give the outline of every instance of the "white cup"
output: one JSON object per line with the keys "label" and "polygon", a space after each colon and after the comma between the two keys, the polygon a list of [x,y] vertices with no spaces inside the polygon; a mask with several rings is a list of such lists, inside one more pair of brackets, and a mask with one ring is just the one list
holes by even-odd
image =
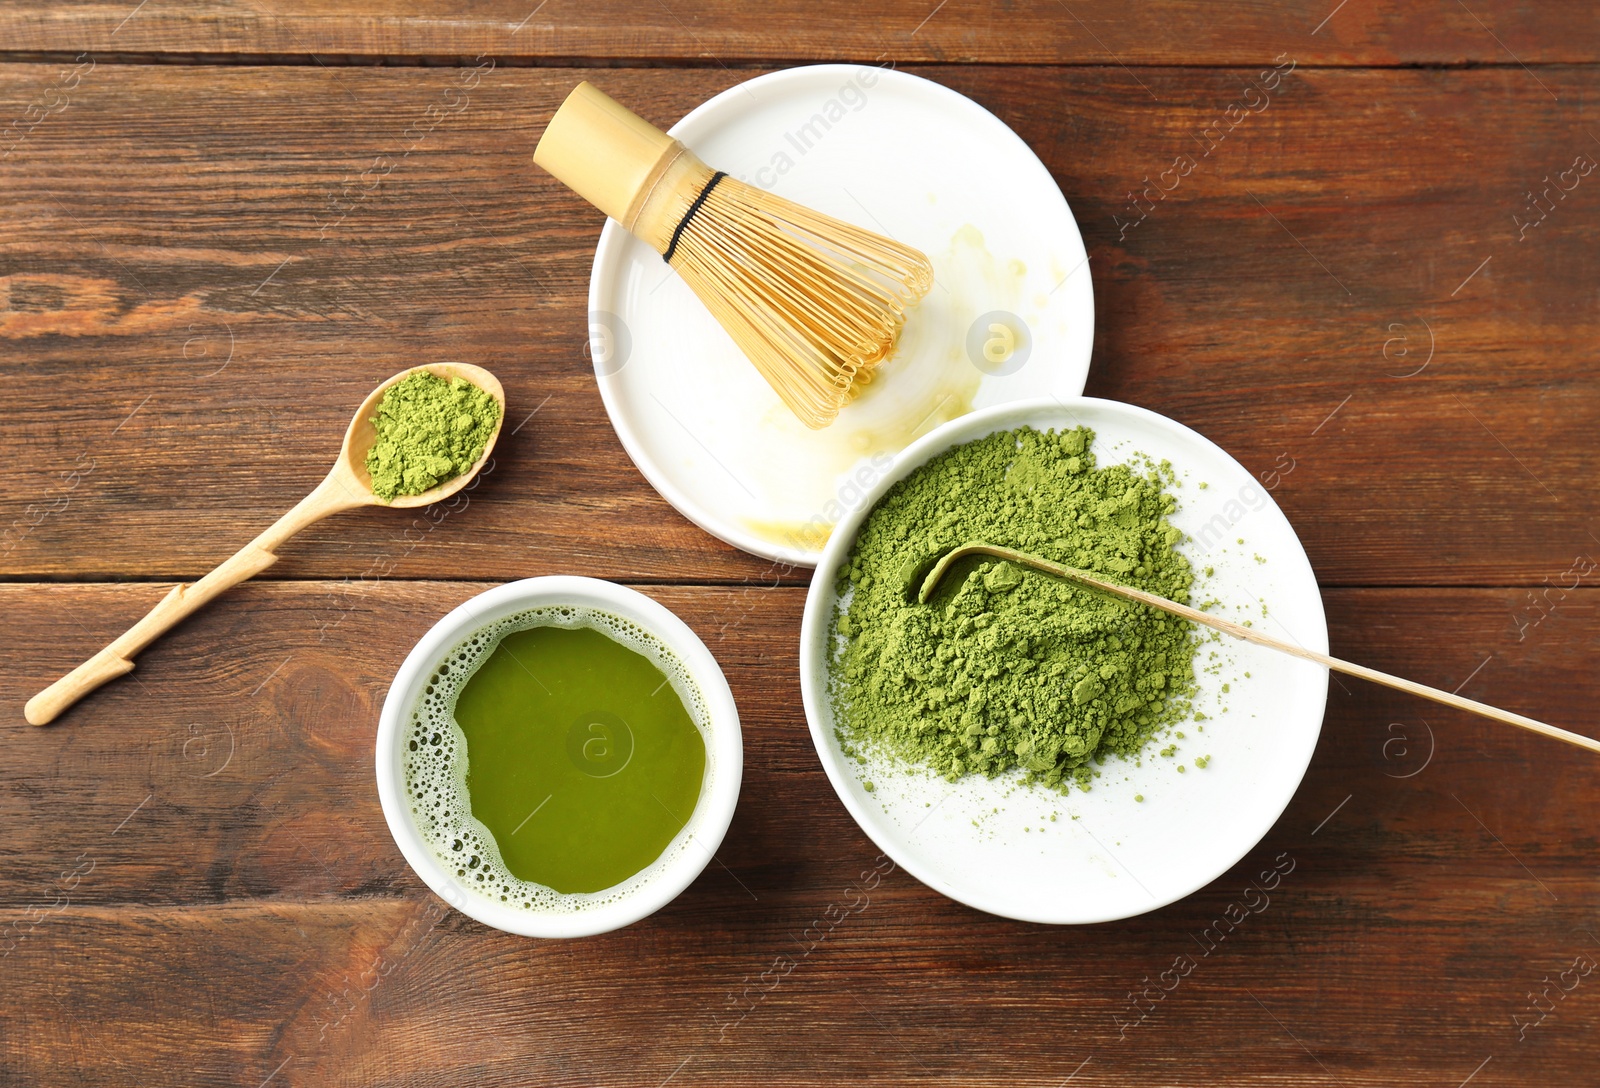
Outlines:
{"label": "white cup", "polygon": [[[399,669],[383,705],[376,740],[376,774],[381,806],[393,837],[410,866],[435,894],[464,914],[499,930],[534,937],[576,937],[602,933],[639,921],[671,901],[701,873],[720,844],[732,818],[742,779],[742,737],[735,703],[723,673],[705,644],[671,611],[640,592],[606,581],[582,577],[548,576],[507,583],[473,597],[445,616],[418,642]],[[408,801],[401,749],[411,716],[437,667],[474,633],[501,620],[532,609],[562,606],[585,608],[626,619],[656,637],[674,655],[698,689],[705,708],[706,771],[695,810],[647,879],[591,908],[562,911],[521,909],[491,898],[458,881],[423,839]]]}

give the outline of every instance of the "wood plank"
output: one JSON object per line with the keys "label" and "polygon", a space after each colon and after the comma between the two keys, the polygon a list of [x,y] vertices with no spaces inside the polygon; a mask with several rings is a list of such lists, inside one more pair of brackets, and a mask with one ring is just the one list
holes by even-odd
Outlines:
{"label": "wood plank", "polygon": [[[638,579],[746,582],[804,578],[726,548],[673,513],[632,467],[607,423],[584,356],[586,286],[598,216],[528,163],[542,120],[578,76],[593,75],[663,124],[747,74],[712,70],[488,70],[461,111],[431,123],[424,112],[460,86],[455,69],[218,69],[99,65],[13,149],[0,170],[0,197],[12,211],[0,243],[0,330],[8,353],[0,384],[11,417],[0,438],[12,481],[1,508],[0,576],[18,578],[197,577],[307,491],[325,469],[353,407],[376,380],[411,364],[453,357],[489,366],[504,380],[521,430],[509,435],[467,512],[436,523],[373,510],[321,523],[288,549],[276,573],[290,577],[503,578],[556,571]],[[1577,104],[1600,91],[1595,70],[1348,71],[1296,69],[1222,136],[1253,72],[952,67],[926,72],[996,110],[1046,161],[1078,215],[1096,277],[1098,342],[1088,392],[1153,407],[1206,433],[1272,484],[1325,584],[1542,584],[1600,548],[1593,480],[1600,471],[1600,377],[1591,365],[1600,209],[1591,177],[1519,240],[1526,193],[1597,147]],[[0,65],[0,100],[20,111],[55,85],[51,68]],[[1148,178],[1173,190],[1144,204],[1128,195]],[[1160,173],[1185,153],[1196,157],[1187,177]]]}
{"label": "wood plank", "polygon": [[[20,725],[22,699],[161,590],[143,585],[3,585],[0,600],[14,630],[0,704],[14,708],[8,773],[0,784],[0,921],[10,927],[0,1068],[8,1082],[50,1084],[163,1081],[182,1068],[186,1083],[259,1085],[272,1073],[285,1083],[659,1084],[675,1071],[685,1083],[996,1082],[1032,1085],[1156,1083],[1458,1083],[1481,1064],[1484,1085],[1580,1082],[1600,1059],[1600,973],[1584,979],[1520,1042],[1513,1014],[1530,1021],[1527,993],[1596,948],[1594,858],[1600,807],[1588,756],[1371,687],[1334,688],[1321,745],[1293,804],[1247,860],[1200,893],[1145,917],[1069,932],[970,912],[895,871],[815,949],[796,941],[877,854],[835,800],[810,748],[794,689],[800,589],[648,587],[700,632],[725,666],[745,723],[747,774],[739,811],[715,865],[666,910],[622,932],[581,942],[534,942],[499,934],[444,910],[411,875],[386,834],[371,782],[371,733],[388,678],[417,635],[477,586],[429,582],[385,583],[345,604],[344,623],[319,628],[338,583],[264,582],[242,588],[150,650],[138,671],[42,731]],[[1336,589],[1326,593],[1334,651],[1593,733],[1600,591],[1575,590],[1518,635],[1525,590]],[[1198,937],[1240,895],[1250,876],[1284,852],[1296,863],[1266,906],[1208,954]],[[1183,954],[1197,965],[1138,1025],[1128,998]],[[1400,752],[1390,722],[1415,730],[1425,717],[1434,743]],[[769,993],[759,976],[785,955],[797,963]]]}
{"label": "wood plank", "polygon": [[[18,731],[0,801],[7,828],[4,901],[53,880],[59,863],[90,847],[116,851],[84,895],[97,902],[189,903],[273,894],[312,895],[392,894],[411,886],[406,867],[389,842],[372,783],[371,744],[384,693],[402,658],[435,620],[484,587],[461,583],[391,582],[353,590],[340,582],[262,582],[234,590],[141,655],[137,671],[92,695],[50,728],[23,729],[19,710],[28,696],[96,649],[166,590],[158,585],[0,585],[0,600],[12,621],[11,668],[0,682],[0,700]],[[1449,793],[1472,799],[1505,842],[1576,876],[1591,859],[1600,801],[1588,787],[1590,764],[1558,743],[1347,679],[1334,683],[1323,741],[1306,783],[1282,823],[1286,829],[1310,829],[1358,783],[1390,802],[1406,797],[1416,857],[1444,859],[1483,875],[1502,873],[1505,860],[1460,831],[1471,824]],[[1593,709],[1600,691],[1590,663],[1600,644],[1600,592],[1583,588],[1530,606],[1528,590],[1340,590],[1326,592],[1333,653],[1589,734],[1600,732]],[[741,711],[747,744],[746,806],[730,846],[742,875],[763,884],[782,883],[786,850],[863,842],[822,777],[799,706],[796,649],[804,592],[801,588],[641,587],[682,614],[722,662]],[[1420,737],[1428,721],[1436,751],[1428,775],[1399,779],[1425,757],[1399,755],[1392,722]],[[1381,853],[1398,844],[1379,826],[1366,847]],[[149,850],[152,844],[182,844],[182,851]]]}
{"label": "wood plank", "polygon": [[[1531,925],[1506,909],[1525,906],[1512,881],[1487,881],[1458,890],[1446,920],[1392,920],[1370,906],[1412,889],[1345,882],[1335,898],[1314,886],[1317,854],[1306,850],[1265,909],[1205,956],[1195,937],[1240,891],[1219,892],[1188,911],[1065,935],[935,904],[907,921],[918,894],[895,872],[814,951],[796,943],[855,872],[788,903],[761,903],[766,923],[737,943],[726,940],[726,917],[671,908],[637,930],[569,943],[530,941],[487,930],[418,899],[72,911],[52,920],[6,961],[9,980],[28,999],[8,1013],[5,1073],[18,1084],[157,1083],[182,1068],[185,1084],[259,1086],[272,1074],[284,1084],[658,1085],[675,1072],[689,1084],[825,1085],[865,1076],[884,1084],[1002,1083],[1051,1088],[1077,1072],[1074,1084],[1452,1085],[1488,1060],[1479,1080],[1491,1086],[1582,1083],[1598,1058],[1592,973],[1520,1041],[1511,1016],[1527,1011],[1527,991],[1598,951],[1577,916]],[[1129,991],[1153,986],[1181,955],[1195,963],[1143,1023],[1122,1034]],[[745,991],[782,956],[797,964],[726,1032],[730,1002],[755,1002]]]}
{"label": "wood plank", "polygon": [[450,56],[499,55],[541,59],[667,60],[732,65],[751,60],[826,60],[1128,65],[1161,64],[1255,65],[1286,49],[1315,64],[1582,63],[1600,57],[1600,26],[1591,10],[1558,5],[1523,5],[1501,0],[1433,7],[1313,0],[1218,7],[1190,0],[1151,6],[1080,0],[1069,5],[1032,0],[993,6],[933,0],[891,0],[866,11],[840,0],[816,3],[787,0],[762,5],[758,19],[746,5],[724,0],[687,5],[614,0],[576,4],[566,0],[440,0],[422,5],[339,0],[290,0],[265,6],[242,0],[199,0],[179,5],[117,0],[72,0],[53,4],[34,1],[0,9],[0,40],[6,50],[109,51],[124,53]]}

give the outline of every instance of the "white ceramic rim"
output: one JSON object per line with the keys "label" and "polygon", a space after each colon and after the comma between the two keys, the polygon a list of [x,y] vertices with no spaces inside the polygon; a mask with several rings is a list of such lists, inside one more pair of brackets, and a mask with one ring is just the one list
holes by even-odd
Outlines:
{"label": "white ceramic rim", "polygon": [[[916,468],[945,450],[1001,429],[1027,425],[1060,427],[1059,417],[1078,408],[1122,412],[1186,434],[1237,465],[1233,457],[1198,432],[1177,421],[1138,406],[1099,398],[1078,397],[1011,402],[987,407],[949,421],[905,448],[862,501],[836,525],[813,575],[802,618],[799,653],[799,668],[803,705],[814,747],[837,796],[861,829],[887,856],[930,888],[974,908],[1003,917],[1044,924],[1097,924],[1158,910],[1203,888],[1237,864],[1274,826],[1297,791],[1315,751],[1326,709],[1327,685],[1325,678],[1316,697],[1318,726],[1305,737],[1297,773],[1284,775],[1277,785],[1279,795],[1257,837],[1208,876],[1133,912],[1090,917],[1054,917],[1018,910],[1009,903],[980,894],[957,894],[945,879],[916,856],[872,834],[876,820],[860,807],[847,783],[855,776],[835,757],[823,728],[831,728],[831,710],[826,722],[828,664],[816,649],[830,621],[834,595],[831,588],[842,560],[853,545],[863,521],[887,491]],[[1318,594],[1316,628],[1302,632],[1305,647],[1326,654],[1328,647],[1326,621]],[[1313,571],[1300,548],[1298,563],[1315,584]],[[1268,493],[1263,493],[1270,508],[1282,515]]]}
{"label": "white ceramic rim", "polygon": [[[747,553],[794,567],[816,567],[824,552],[789,549],[713,516],[688,494],[676,486],[629,423],[616,400],[616,374],[603,373],[598,362],[595,367],[597,383],[609,419],[627,454],[652,487],[687,519],[707,533]],[[1030,167],[1039,173],[1066,212],[1066,222],[1081,248],[1085,248],[1070,206],[1037,154],[1006,124],[980,104],[943,84],[891,68],[877,68],[880,77],[890,83],[916,84],[921,91],[943,99],[951,111],[974,111],[996,128],[995,140],[1015,142]],[[852,73],[870,65],[850,64],[803,65],[759,76],[731,87],[700,104],[669,129],[668,134],[692,143],[702,125],[713,122],[721,104],[755,87],[767,88],[831,72]],[[603,286],[629,237],[622,225],[608,218],[603,227],[592,267],[587,305],[590,313],[607,309],[602,300]],[[591,342],[590,353],[598,361],[605,349]],[[1093,328],[1088,329],[1086,353],[1092,352]],[[1089,318],[1092,324],[1094,312],[1091,304]]]}
{"label": "white ceramic rim", "polygon": [[[503,584],[468,599],[437,622],[417,643],[398,670],[383,704],[376,740],[375,767],[380,802],[392,836],[411,867],[434,893],[467,916],[499,930],[531,937],[560,938],[594,935],[626,926],[655,912],[684,891],[703,871],[725,835],[738,800],[742,778],[742,737],[735,701],[718,663],[699,637],[667,607],[634,589],[604,580],[571,576],[544,576]],[[677,657],[700,690],[708,716],[709,743],[716,770],[710,790],[702,793],[689,826],[702,850],[679,850],[653,879],[617,901],[593,909],[566,913],[528,912],[496,902],[456,881],[425,843],[406,804],[401,749],[405,723],[438,663],[474,632],[495,621],[529,609],[564,605],[594,608],[632,621],[661,640]]]}

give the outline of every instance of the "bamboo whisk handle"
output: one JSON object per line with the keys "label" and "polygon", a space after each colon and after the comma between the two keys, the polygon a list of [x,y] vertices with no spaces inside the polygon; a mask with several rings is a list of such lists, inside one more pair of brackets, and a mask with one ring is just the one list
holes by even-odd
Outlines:
{"label": "bamboo whisk handle", "polygon": [[641,118],[585,80],[574,89],[552,117],[534,152],[533,161],[607,215],[632,230],[638,203],[647,195],[671,158],[682,149],[676,140]]}

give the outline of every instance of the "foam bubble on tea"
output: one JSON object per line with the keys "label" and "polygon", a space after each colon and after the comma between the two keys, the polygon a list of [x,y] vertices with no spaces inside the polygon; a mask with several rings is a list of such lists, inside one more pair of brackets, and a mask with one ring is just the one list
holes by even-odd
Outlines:
{"label": "foam bubble on tea", "polygon": [[711,772],[707,708],[686,669],[660,640],[625,619],[584,607],[545,607],[517,614],[472,634],[437,667],[409,721],[402,759],[408,801],[424,841],[459,883],[497,901],[530,910],[575,911],[613,902],[639,886],[691,843],[685,830]]}

